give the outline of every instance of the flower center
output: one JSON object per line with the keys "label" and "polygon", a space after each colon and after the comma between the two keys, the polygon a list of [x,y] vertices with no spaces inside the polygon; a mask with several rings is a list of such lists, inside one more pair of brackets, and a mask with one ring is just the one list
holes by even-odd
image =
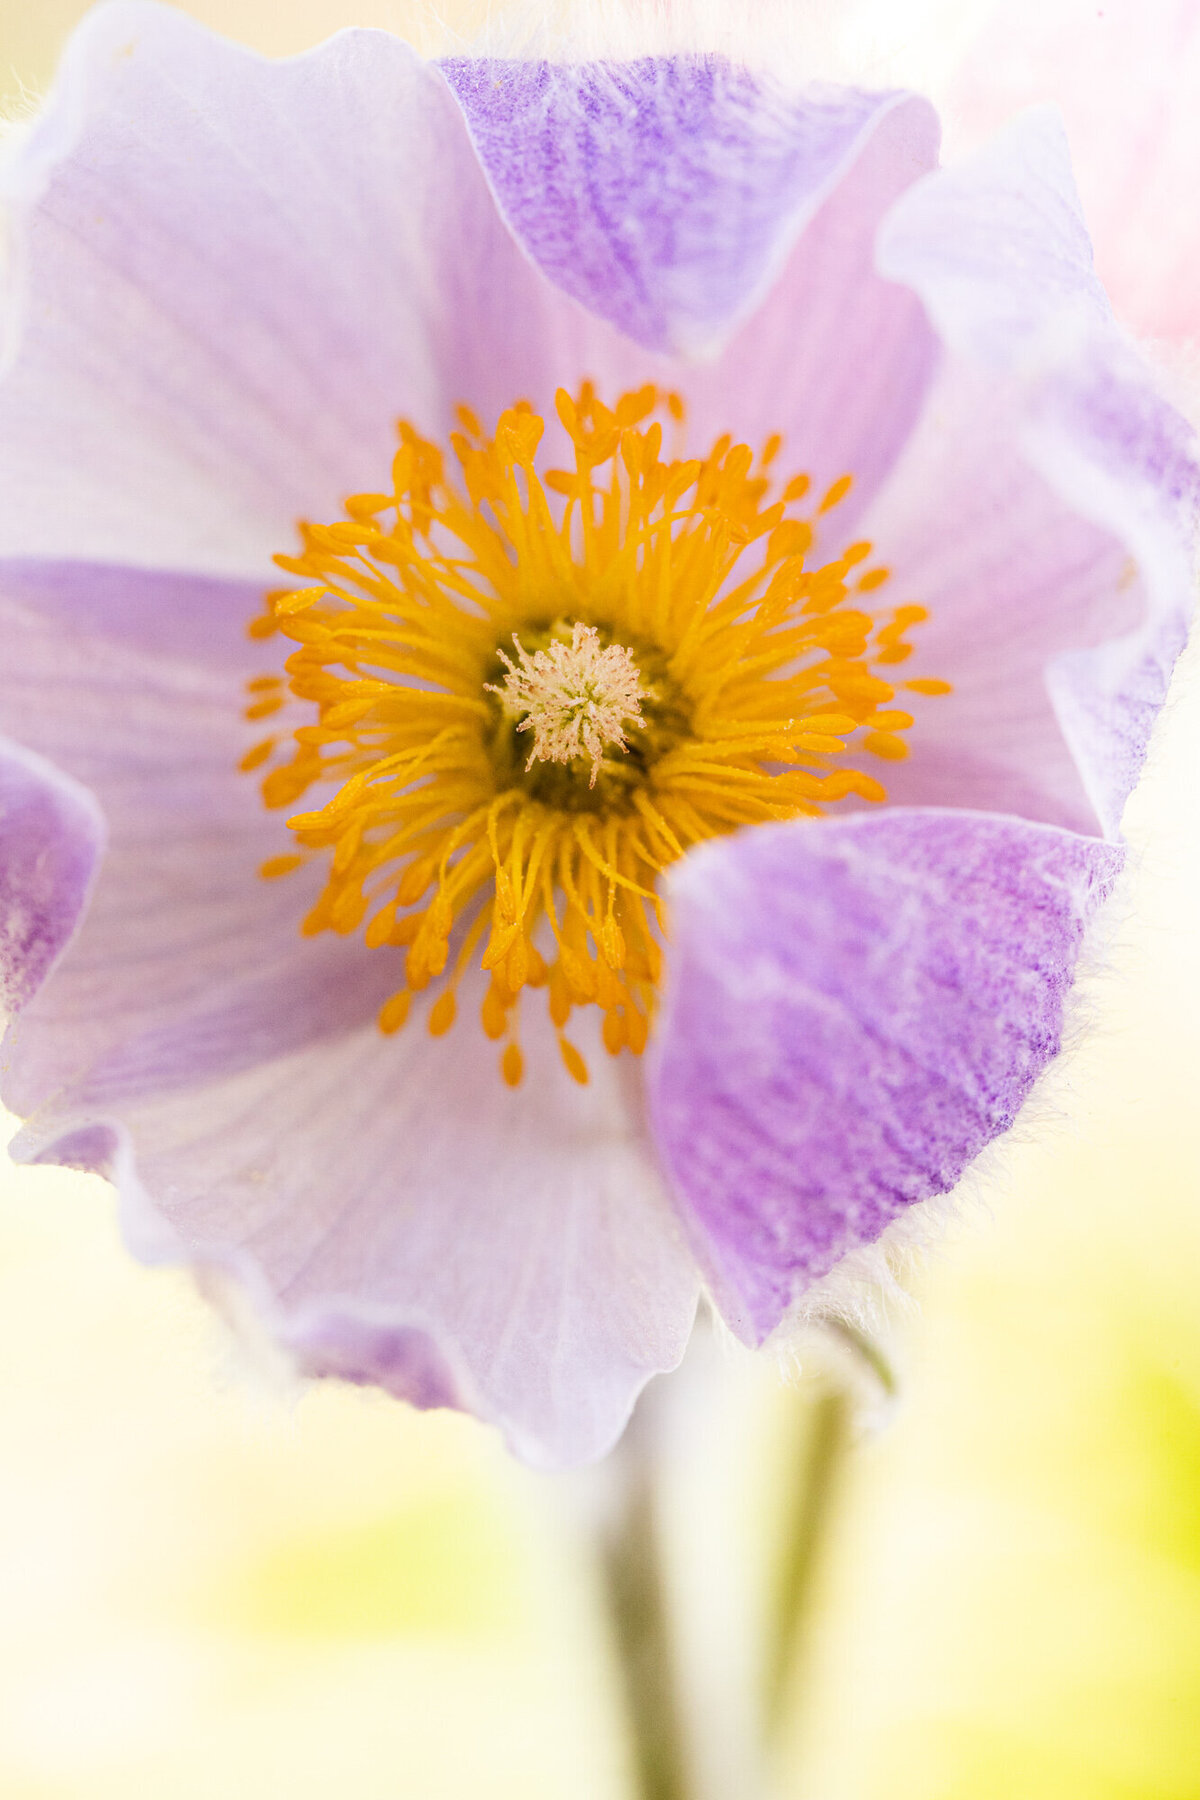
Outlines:
{"label": "flower center", "polygon": [[[911,714],[894,708],[895,686],[882,672],[910,656],[905,633],[927,615],[918,604],[878,611],[872,598],[889,578],[860,540],[820,566],[808,566],[818,523],[851,487],[844,475],[806,518],[798,513],[810,482],[796,475],[771,496],[778,437],[758,455],[724,437],[701,459],[664,458],[660,408],[677,431],[682,406],[648,387],[607,408],[586,383],[576,399],[560,391],[556,403],[575,466],[539,471],[543,422],[523,403],[503,414],[491,438],[465,408],[452,443],[462,480],[449,479],[439,450],[403,423],[389,491],[351,497],[344,522],[302,526],[302,553],[275,559],[304,585],[273,591],[251,634],[292,639],[285,675],[252,681],[251,718],[297,709],[298,724],[253,746],[242,768],[268,767],[262,792],[269,807],[293,806],[307,792],[313,805],[288,819],[297,848],[263,865],[269,879],[320,857],[328,878],[302,929],[355,932],[402,955],[403,978],[379,1015],[385,1033],[404,1024],[413,994],[439,983],[427,1026],[436,1035],[453,1025],[460,978],[475,963],[490,974],[480,1017],[510,1085],[520,1081],[519,1003],[526,987],[544,988],[567,1069],[586,1082],[587,1064],[567,1032],[574,1009],[598,1005],[608,1052],[643,1050],[661,973],[664,918],[656,878],[694,844],[745,825],[812,814],[849,795],[881,802],[881,783],[845,760],[846,740],[882,760],[903,757]],[[923,695],[949,691],[945,682],[915,679],[903,685]]]}
{"label": "flower center", "polygon": [[605,750],[612,745],[626,749],[625,725],[646,729],[640,706],[644,695],[638,668],[629,647],[614,643],[602,647],[596,628],[575,621],[570,645],[554,640],[531,656],[513,633],[518,659],[515,664],[502,648],[498,653],[508,672],[502,685],[487,684],[488,690],[499,694],[506,714],[519,721],[518,729],[535,733],[526,772],[539,760],[567,764],[583,756],[591,760],[590,786],[594,788]]}

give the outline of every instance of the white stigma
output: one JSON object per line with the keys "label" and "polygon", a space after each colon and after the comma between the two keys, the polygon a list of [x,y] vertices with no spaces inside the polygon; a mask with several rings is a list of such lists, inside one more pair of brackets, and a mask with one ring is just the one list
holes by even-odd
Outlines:
{"label": "white stigma", "polygon": [[649,696],[629,648],[615,643],[603,648],[595,628],[575,622],[570,646],[556,640],[530,656],[513,634],[518,659],[515,663],[503,650],[498,652],[509,673],[500,687],[488,684],[488,690],[498,694],[509,716],[521,720],[517,729],[535,734],[527,770],[538,760],[566,763],[585,756],[592,760],[590,785],[594,787],[605,750],[615,745],[627,750],[626,726],[646,727],[641,715],[641,701]]}

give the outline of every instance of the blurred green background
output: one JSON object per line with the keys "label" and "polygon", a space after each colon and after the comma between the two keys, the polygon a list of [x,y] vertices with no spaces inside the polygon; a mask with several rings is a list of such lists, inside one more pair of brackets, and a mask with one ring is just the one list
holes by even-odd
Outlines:
{"label": "blurred green background", "polygon": [[[298,1395],[249,1368],[184,1274],[143,1272],[119,1248],[110,1194],[101,1182],[60,1172],[4,1170],[0,1177],[0,1787],[4,1800],[319,1800],[620,1799],[629,1779],[615,1690],[566,1482],[536,1477],[507,1461],[490,1432],[456,1416],[416,1416],[378,1397],[328,1387]],[[786,1791],[800,1800],[1192,1800],[1200,1795],[1200,1100],[1200,687],[1194,659],[1181,676],[1128,822],[1136,852],[1103,971],[1090,982],[1073,1047],[912,1276],[915,1304],[894,1318],[905,1391],[892,1423],[859,1444],[822,1583],[822,1611],[789,1728]],[[859,1],[834,35],[822,10],[824,72],[845,74],[856,62],[938,89],[967,33],[971,10],[937,3],[899,8]],[[340,0],[212,0],[186,9],[266,50],[293,51],[349,21],[390,26],[433,48],[445,37],[432,8],[377,0],[351,9]],[[76,0],[0,0],[0,88],[11,105],[43,89]],[[755,1370],[769,1420],[775,1375]],[[466,33],[485,8],[452,17]]]}

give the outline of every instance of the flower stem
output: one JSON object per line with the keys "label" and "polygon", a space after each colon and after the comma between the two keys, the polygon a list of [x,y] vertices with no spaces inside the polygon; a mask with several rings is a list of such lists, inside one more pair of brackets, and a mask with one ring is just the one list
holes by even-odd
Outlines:
{"label": "flower stem", "polygon": [[[643,1395],[622,1441],[596,1473],[592,1511],[602,1592],[619,1667],[639,1800],[765,1800],[801,1664],[812,1649],[813,1612],[820,1599],[821,1574],[857,1413],[853,1381],[843,1388],[832,1370],[803,1394],[775,1392],[770,1402],[720,1351],[711,1333],[700,1331],[680,1371],[653,1382]],[[768,1447],[794,1428],[797,1446],[785,1478],[780,1544],[769,1579],[758,1533],[773,1509],[761,1510],[762,1481],[778,1454]]]}
{"label": "flower stem", "polygon": [[614,1511],[601,1535],[601,1570],[620,1666],[636,1771],[638,1800],[689,1800],[681,1714],[669,1616],[669,1601],[661,1551],[653,1421],[644,1405],[638,1409],[612,1459],[618,1487]]}
{"label": "flower stem", "polygon": [[834,1515],[846,1453],[852,1440],[853,1404],[844,1388],[829,1386],[810,1402],[808,1426],[784,1536],[784,1552],[778,1581],[774,1639],[767,1661],[765,1704],[767,1729],[773,1734],[779,1732],[788,1703],[794,1693],[796,1674],[807,1652],[821,1566]]}

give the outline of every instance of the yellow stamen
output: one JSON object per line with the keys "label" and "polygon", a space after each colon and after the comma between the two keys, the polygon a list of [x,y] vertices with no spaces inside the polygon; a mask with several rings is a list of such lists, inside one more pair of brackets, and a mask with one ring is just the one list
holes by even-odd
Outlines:
{"label": "yellow stamen", "polygon": [[[491,439],[465,408],[452,441],[462,484],[448,478],[438,449],[402,423],[391,492],[353,496],[341,523],[303,526],[301,554],[276,558],[294,583],[272,594],[251,635],[291,638],[286,690],[275,676],[251,683],[250,716],[299,705],[303,721],[246,754],[244,768],[271,762],[262,787],[267,805],[288,808],[317,786],[317,807],[289,818],[298,852],[263,865],[272,878],[316,854],[327,860],[327,884],[302,929],[357,932],[403,957],[404,981],[379,1015],[384,1032],[402,1027],[413,994],[444,978],[427,1023],[436,1035],[454,1025],[457,981],[473,960],[492,974],[479,1021],[490,1039],[507,1039],[500,1066],[509,1086],[522,1079],[516,1015],[525,987],[544,987],[567,1071],[586,1082],[587,1063],[563,1032],[575,1007],[598,1005],[608,1052],[644,1049],[663,960],[658,875],[695,843],[752,823],[814,814],[847,795],[884,800],[879,781],[840,760],[850,736],[883,760],[903,756],[911,714],[892,708],[896,689],[877,671],[910,655],[906,634],[926,613],[911,603],[876,615],[863,605],[888,579],[863,540],[810,569],[815,523],[794,513],[810,482],[794,475],[770,498],[775,436],[759,456],[722,438],[703,459],[663,460],[659,405],[680,426],[679,400],[648,387],[607,408],[586,383],[576,399],[559,391],[558,416],[574,448],[573,469],[538,471],[542,421],[523,403],[503,414]],[[816,510],[822,520],[851,487],[846,475],[827,488]],[[943,693],[947,684],[924,678],[903,684],[913,694]]]}

